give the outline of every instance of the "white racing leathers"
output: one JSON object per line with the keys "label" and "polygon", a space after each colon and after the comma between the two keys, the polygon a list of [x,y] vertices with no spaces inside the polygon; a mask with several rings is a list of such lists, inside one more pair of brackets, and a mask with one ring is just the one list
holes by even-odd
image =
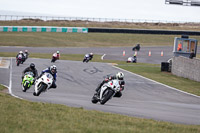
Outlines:
{"label": "white racing leathers", "polygon": [[53,76],[49,73],[44,73],[40,78],[35,81],[35,89],[33,95],[35,96],[39,96],[41,92],[45,92],[48,88],[49,89],[53,82]]}
{"label": "white racing leathers", "polygon": [[95,93],[94,96],[92,98],[92,103],[95,103],[100,102],[100,104],[104,104],[110,99],[118,92],[122,90],[119,83],[120,83],[120,81],[116,79],[110,81],[109,82],[104,84],[100,89],[100,94],[98,97]]}

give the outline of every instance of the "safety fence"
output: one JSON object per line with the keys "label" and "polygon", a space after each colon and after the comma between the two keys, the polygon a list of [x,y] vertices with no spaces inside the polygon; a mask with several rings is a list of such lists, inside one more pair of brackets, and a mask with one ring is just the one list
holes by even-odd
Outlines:
{"label": "safety fence", "polygon": [[141,19],[127,19],[109,18],[99,18],[81,17],[68,17],[50,16],[35,16],[17,15],[0,15],[0,21],[14,21],[27,20],[44,21],[48,22],[55,21],[77,21],[94,22],[113,22],[130,23],[188,23],[193,24],[198,23],[200,22],[194,22],[195,20],[193,22],[187,21],[177,21],[163,20],[159,20]]}
{"label": "safety fence", "polygon": [[56,27],[40,26],[0,26],[0,32],[64,32],[68,33],[66,32],[79,33],[88,33],[88,28],[80,27]]}

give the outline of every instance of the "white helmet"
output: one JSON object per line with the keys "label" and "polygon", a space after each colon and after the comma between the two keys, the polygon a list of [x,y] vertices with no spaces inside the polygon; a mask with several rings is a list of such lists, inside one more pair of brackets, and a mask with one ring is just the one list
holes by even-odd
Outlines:
{"label": "white helmet", "polygon": [[24,52],[20,51],[19,54],[22,54]]}
{"label": "white helmet", "polygon": [[53,64],[50,68],[51,73],[53,74],[57,73],[57,67],[54,65]]}
{"label": "white helmet", "polygon": [[93,55],[93,53],[90,53],[90,55]]}
{"label": "white helmet", "polygon": [[119,80],[123,80],[124,76],[125,75],[121,72],[118,72],[116,75],[116,76]]}
{"label": "white helmet", "polygon": [[59,54],[59,51],[57,51],[57,54]]}

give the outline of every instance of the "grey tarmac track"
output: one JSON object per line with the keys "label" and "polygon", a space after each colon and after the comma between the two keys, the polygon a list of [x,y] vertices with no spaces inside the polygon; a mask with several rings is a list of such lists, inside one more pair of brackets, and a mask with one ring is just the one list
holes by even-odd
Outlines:
{"label": "grey tarmac track", "polygon": [[[23,69],[28,66],[31,62],[35,63],[38,70],[40,72],[45,68],[51,65],[50,60],[44,59],[28,59],[25,63],[17,67],[13,59],[12,70],[12,90],[13,94],[27,100],[34,101],[46,102],[51,103],[62,104],[74,107],[82,107],[89,110],[97,110],[101,111],[121,114],[125,115],[145,118],[184,124],[193,124],[200,125],[200,98],[175,90],[160,84],[141,77],[126,71],[120,70],[114,67],[109,64],[103,63],[94,63],[96,62],[83,63],[79,61],[70,61],[60,60],[55,63],[58,69],[57,89],[51,89],[46,92],[41,94],[39,97],[33,96],[33,86],[26,93],[22,92],[21,85],[21,73]],[[102,81],[105,75],[114,74],[119,71],[123,71],[125,75],[125,83],[126,81],[125,89],[121,98],[114,98],[109,101],[104,105],[96,104],[92,104],[91,101],[94,91],[98,83]],[[0,73],[3,73],[4,69],[0,69]],[[0,81],[2,81],[2,77],[0,77]]]}

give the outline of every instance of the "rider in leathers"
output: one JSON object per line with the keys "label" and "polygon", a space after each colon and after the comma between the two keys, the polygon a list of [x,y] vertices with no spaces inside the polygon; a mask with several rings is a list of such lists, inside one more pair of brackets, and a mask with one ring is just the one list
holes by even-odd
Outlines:
{"label": "rider in leathers", "polygon": [[16,56],[16,60],[18,60],[18,58],[21,54],[22,59],[22,63],[21,61],[22,65],[25,59],[25,57],[22,51],[20,51]]}
{"label": "rider in leathers", "polygon": [[121,82],[120,83],[121,91],[118,91],[120,92],[118,92],[113,96],[116,97],[121,97],[122,95],[122,93],[121,92],[123,90],[124,90],[125,81],[124,80],[124,74],[122,72],[118,72],[116,75],[112,76],[109,77],[102,81],[96,89],[95,92],[96,90],[96,94],[99,98],[100,93],[100,89],[103,85],[103,84],[107,83],[112,80],[117,79]]}
{"label": "rider in leathers", "polygon": [[25,69],[22,73],[22,81],[24,77],[26,72],[31,72],[35,75],[33,75],[34,79],[35,82],[35,78],[39,77],[38,76],[38,72],[36,68],[35,69],[35,64],[33,63],[31,63],[30,66]]}
{"label": "rider in leathers", "polygon": [[53,82],[51,86],[49,87],[52,88],[57,88],[57,85],[55,84],[57,75],[57,67],[54,65],[51,66],[43,70],[40,75],[39,78],[45,73],[50,73],[53,77]]}

